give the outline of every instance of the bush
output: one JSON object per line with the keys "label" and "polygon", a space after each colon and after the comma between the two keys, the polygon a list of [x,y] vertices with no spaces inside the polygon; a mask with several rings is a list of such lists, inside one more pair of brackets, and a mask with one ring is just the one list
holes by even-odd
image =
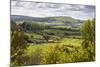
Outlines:
{"label": "bush", "polygon": [[88,56],[92,59],[90,60],[95,60],[95,19],[90,20],[90,19],[86,21],[85,21],[83,25],[81,27],[81,33],[83,40],[84,40],[82,44],[83,48],[87,50],[90,55]]}
{"label": "bush", "polygon": [[42,57],[40,64],[50,64],[63,63],[76,62],[80,62],[91,61],[91,58],[89,56],[89,52],[81,47],[76,47],[78,48],[74,47],[72,49],[74,50],[67,49],[70,47],[62,45],[61,46],[57,45],[53,45],[55,46],[50,46],[44,50],[43,50],[41,54],[41,59]]}
{"label": "bush", "polygon": [[29,38],[25,35],[24,34],[21,30],[22,29],[13,22],[11,28],[11,65],[19,65],[23,64],[23,60],[20,59],[23,57],[24,51],[25,50],[27,46],[24,44],[26,44],[26,40]]}
{"label": "bush", "polygon": [[41,55],[42,59],[40,63],[41,64],[48,64],[61,63],[65,62],[65,52],[62,51],[61,46],[56,46],[58,45],[54,46],[56,45],[52,45],[47,48],[43,50]]}

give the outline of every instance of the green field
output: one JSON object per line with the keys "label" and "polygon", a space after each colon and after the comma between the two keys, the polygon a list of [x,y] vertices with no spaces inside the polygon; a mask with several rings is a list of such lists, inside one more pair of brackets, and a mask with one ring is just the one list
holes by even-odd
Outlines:
{"label": "green field", "polygon": [[[11,65],[31,65],[48,64],[64,63],[75,62],[80,62],[93,61],[95,60],[95,56],[94,39],[94,33],[93,29],[89,27],[85,27],[86,25],[83,27],[82,32],[81,30],[82,25],[78,26],[74,26],[68,25],[70,26],[62,25],[62,23],[57,23],[57,25],[52,25],[53,23],[52,21],[51,25],[48,21],[47,25],[45,25],[39,22],[24,22],[22,23],[20,25],[20,23],[16,25],[16,24],[13,23],[12,26],[12,33],[11,31],[12,37],[12,52],[11,56],[12,60],[11,60]],[[85,28],[87,29],[84,30],[84,29]],[[86,31],[87,32],[83,32],[85,31]],[[15,60],[12,59],[17,59]],[[88,25],[90,25],[89,23]],[[87,25],[87,22],[86,23]]]}
{"label": "green field", "polygon": [[50,46],[56,46],[56,45],[60,46],[64,45],[67,46],[65,45],[77,47],[81,47],[82,39],[78,39],[68,38],[64,38],[60,40],[58,41],[60,42],[52,43],[46,43],[38,44],[34,44],[30,43],[32,44],[26,44],[30,46],[27,48],[26,52],[28,55],[32,55],[35,51],[35,50],[40,49],[46,49]]}

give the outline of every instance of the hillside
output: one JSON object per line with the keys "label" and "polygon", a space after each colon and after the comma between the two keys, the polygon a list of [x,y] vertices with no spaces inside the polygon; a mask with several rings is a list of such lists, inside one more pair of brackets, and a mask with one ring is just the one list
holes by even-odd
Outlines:
{"label": "hillside", "polygon": [[26,21],[30,21],[43,22],[82,22],[79,20],[75,19],[71,17],[57,16],[59,17],[31,17],[27,16],[15,15],[11,15],[11,19],[15,21],[22,21],[22,20]]}

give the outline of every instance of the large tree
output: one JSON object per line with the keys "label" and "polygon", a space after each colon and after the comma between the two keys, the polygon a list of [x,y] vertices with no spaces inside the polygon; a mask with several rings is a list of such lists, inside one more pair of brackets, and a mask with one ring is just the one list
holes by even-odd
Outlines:
{"label": "large tree", "polygon": [[90,59],[93,59],[94,61],[95,57],[95,19],[89,19],[85,21],[81,27],[81,34],[83,39],[83,43],[82,44],[84,48],[85,49],[89,52],[90,56]]}
{"label": "large tree", "polygon": [[81,28],[81,32],[83,39],[91,42],[92,43],[96,42],[95,41],[95,19],[89,20],[91,19],[89,19],[85,21]]}
{"label": "large tree", "polygon": [[25,46],[26,40],[29,38],[25,35],[24,34],[22,30],[21,32],[21,28],[13,22],[11,22],[11,64],[14,65],[20,65],[24,62],[22,61],[21,60],[22,56],[24,53],[25,48],[26,50],[26,44]]}

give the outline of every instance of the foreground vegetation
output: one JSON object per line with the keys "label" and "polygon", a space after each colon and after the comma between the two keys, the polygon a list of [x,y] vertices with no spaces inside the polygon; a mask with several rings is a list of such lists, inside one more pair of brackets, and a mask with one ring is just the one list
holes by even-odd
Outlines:
{"label": "foreground vegetation", "polygon": [[66,63],[73,62],[79,62],[94,61],[95,59],[95,19],[91,19],[93,20],[88,20],[86,21],[79,27],[55,26],[51,26],[45,25],[38,23],[40,24],[34,23],[29,23],[25,22],[21,24],[17,25],[13,22],[12,21],[11,34],[11,64],[12,66],[29,65],[46,64]]}

